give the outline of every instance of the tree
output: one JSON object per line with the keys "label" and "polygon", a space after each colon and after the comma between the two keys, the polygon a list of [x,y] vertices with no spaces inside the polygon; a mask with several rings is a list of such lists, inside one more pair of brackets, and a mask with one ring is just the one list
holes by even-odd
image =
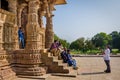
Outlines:
{"label": "tree", "polygon": [[85,39],[82,37],[83,38],[80,38],[74,41],[70,44],[70,49],[82,50],[84,47],[84,43]]}
{"label": "tree", "polygon": [[111,36],[106,34],[107,33],[102,32],[97,34],[92,38],[92,41],[96,48],[97,47],[104,48],[104,46],[109,44],[110,45],[112,38]]}
{"label": "tree", "polygon": [[119,49],[120,51],[120,32],[114,31],[110,34],[112,38],[112,47],[115,48]]}
{"label": "tree", "polygon": [[90,50],[94,49],[94,45],[90,39],[86,39],[88,40],[85,40],[85,48],[86,50]]}

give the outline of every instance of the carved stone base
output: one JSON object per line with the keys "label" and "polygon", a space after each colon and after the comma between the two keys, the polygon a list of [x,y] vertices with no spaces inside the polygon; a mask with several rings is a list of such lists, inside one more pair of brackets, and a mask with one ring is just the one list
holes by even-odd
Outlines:
{"label": "carved stone base", "polygon": [[[16,80],[16,76],[15,75],[16,75],[15,72],[12,69],[11,67],[8,66],[8,67],[6,66],[5,67],[2,67],[0,68],[0,80]],[[6,68],[5,67],[6,67]]]}
{"label": "carved stone base", "polygon": [[14,62],[14,68],[17,75],[21,75],[34,76],[40,76],[46,74],[47,71],[47,67],[42,63],[41,58],[41,51],[39,50],[17,50],[12,54],[14,54],[13,59],[14,59],[13,64]]}
{"label": "carved stone base", "polygon": [[16,80],[16,75],[14,71],[13,72],[13,67],[12,69],[9,59],[10,61],[10,55],[7,55],[9,54],[5,52],[7,51],[1,50],[0,51],[0,80]]}

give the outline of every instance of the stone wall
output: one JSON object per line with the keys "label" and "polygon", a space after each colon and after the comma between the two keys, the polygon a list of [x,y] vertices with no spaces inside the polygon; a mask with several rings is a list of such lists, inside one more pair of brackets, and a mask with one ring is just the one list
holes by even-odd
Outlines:
{"label": "stone wall", "polygon": [[14,38],[15,40],[15,32],[14,28],[15,30],[14,23],[14,15],[4,10],[0,9],[0,80],[16,80],[16,76],[14,75],[16,75],[11,66],[13,65],[11,65],[12,63],[12,55],[7,52],[6,51],[6,50],[10,50],[15,49],[18,47],[14,45],[16,45]]}
{"label": "stone wall", "polygon": [[0,9],[1,21],[0,22],[2,22],[3,23],[0,29],[1,34],[2,36],[1,35],[2,47],[6,50],[13,50],[18,49],[18,33],[17,35],[18,28],[15,24],[15,15],[9,12],[2,9]]}

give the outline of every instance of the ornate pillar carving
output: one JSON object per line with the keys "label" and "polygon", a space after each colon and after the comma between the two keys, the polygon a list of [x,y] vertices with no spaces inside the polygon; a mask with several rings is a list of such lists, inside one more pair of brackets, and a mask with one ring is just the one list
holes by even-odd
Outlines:
{"label": "ornate pillar carving", "polygon": [[17,12],[17,0],[7,0],[9,4],[8,7],[9,7],[9,11],[14,13],[15,15]]}
{"label": "ornate pillar carving", "polygon": [[3,50],[3,29],[6,17],[6,14],[4,14],[0,13],[0,50]]}
{"label": "ornate pillar carving", "polygon": [[13,50],[18,49],[18,33],[17,35],[18,28],[15,24],[15,15],[11,13],[8,13],[7,11],[7,16],[4,26],[3,30],[4,28],[4,36],[3,34],[4,38],[3,41],[4,39],[4,49],[7,50]]}
{"label": "ornate pillar carving", "polygon": [[18,22],[18,27],[21,27],[21,15],[22,11],[24,8],[25,7],[28,5],[24,3],[25,4],[21,4],[19,7],[18,5],[17,14],[18,12],[17,17],[17,22],[18,20],[17,24]]}
{"label": "ornate pillar carving", "polygon": [[26,45],[26,49],[34,49],[32,50],[36,49],[40,49],[40,38],[39,31],[40,29],[38,21],[38,12],[40,1],[38,0],[29,0],[28,5],[29,10],[28,15],[28,22],[26,27],[27,35]]}
{"label": "ornate pillar carving", "polygon": [[16,15],[15,24],[16,26],[17,24],[17,0],[7,0],[9,4],[8,7],[9,7],[9,11],[15,14]]}
{"label": "ornate pillar carving", "polygon": [[45,38],[45,48],[50,48],[51,45],[54,39],[54,34],[53,29],[52,18],[53,16],[52,11],[52,7],[54,4],[50,2],[47,2],[47,0],[46,1],[46,25]]}
{"label": "ornate pillar carving", "polygon": [[17,67],[15,67],[15,70],[17,74],[31,76],[29,75],[34,76],[39,76],[45,74],[47,70],[47,68],[44,64],[43,66],[42,57],[41,55],[42,53],[40,49],[43,48],[40,46],[42,46],[41,42],[42,36],[43,33],[42,32],[41,34],[42,30],[39,25],[38,20],[38,11],[40,3],[39,1],[41,0],[25,0],[28,1],[28,19],[26,29],[27,35],[26,46],[24,50],[17,50],[13,53],[15,53],[15,62],[14,62]]}

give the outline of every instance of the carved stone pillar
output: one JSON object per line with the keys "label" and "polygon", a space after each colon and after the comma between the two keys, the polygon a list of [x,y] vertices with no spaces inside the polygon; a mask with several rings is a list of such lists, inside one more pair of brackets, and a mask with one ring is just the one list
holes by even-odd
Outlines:
{"label": "carved stone pillar", "polygon": [[50,5],[52,4],[50,3],[46,3],[48,4],[46,10],[46,25],[45,38],[45,48],[50,48],[51,45],[54,39],[54,34],[53,29],[52,18],[53,14],[52,16],[52,10]]}
{"label": "carved stone pillar", "polygon": [[22,4],[18,7],[17,11],[18,15],[17,13],[17,22],[18,20],[17,24],[18,22],[18,27],[21,27],[21,15],[23,8],[27,6],[27,4]]}
{"label": "carved stone pillar", "polygon": [[15,14],[16,15],[15,24],[16,26],[17,22],[17,0],[7,0],[9,4],[8,7],[9,7],[9,11]]}
{"label": "carved stone pillar", "polygon": [[45,35],[45,48],[50,48],[51,44],[53,43],[54,37],[53,27],[52,20],[52,16],[50,17],[46,17],[47,21]]}
{"label": "carved stone pillar", "polygon": [[0,13],[0,50],[4,49],[3,48],[3,29],[6,17],[6,14],[4,14]]}
{"label": "carved stone pillar", "polygon": [[9,3],[8,8],[9,6],[9,11],[14,13],[15,15],[17,12],[17,0],[7,0]]}
{"label": "carved stone pillar", "polygon": [[43,36],[41,32],[44,32],[44,29],[42,30],[39,25],[38,20],[38,11],[40,3],[39,0],[25,0],[28,1],[28,20],[26,28],[27,35],[26,46],[24,50],[18,50],[14,51],[14,56],[15,54],[14,60],[15,60],[14,62],[16,67],[15,68],[16,73],[19,75],[35,76],[39,76],[45,74],[46,74],[47,68],[45,65],[43,65],[41,53],[43,53],[39,50],[42,48],[41,40],[43,37],[41,36]]}
{"label": "carved stone pillar", "polygon": [[28,22],[26,27],[27,35],[26,45],[26,49],[34,49],[32,50],[36,49],[40,49],[40,38],[39,31],[40,29],[38,21],[38,14],[39,4],[40,4],[39,0],[29,0],[28,5],[29,9],[28,16]]}

